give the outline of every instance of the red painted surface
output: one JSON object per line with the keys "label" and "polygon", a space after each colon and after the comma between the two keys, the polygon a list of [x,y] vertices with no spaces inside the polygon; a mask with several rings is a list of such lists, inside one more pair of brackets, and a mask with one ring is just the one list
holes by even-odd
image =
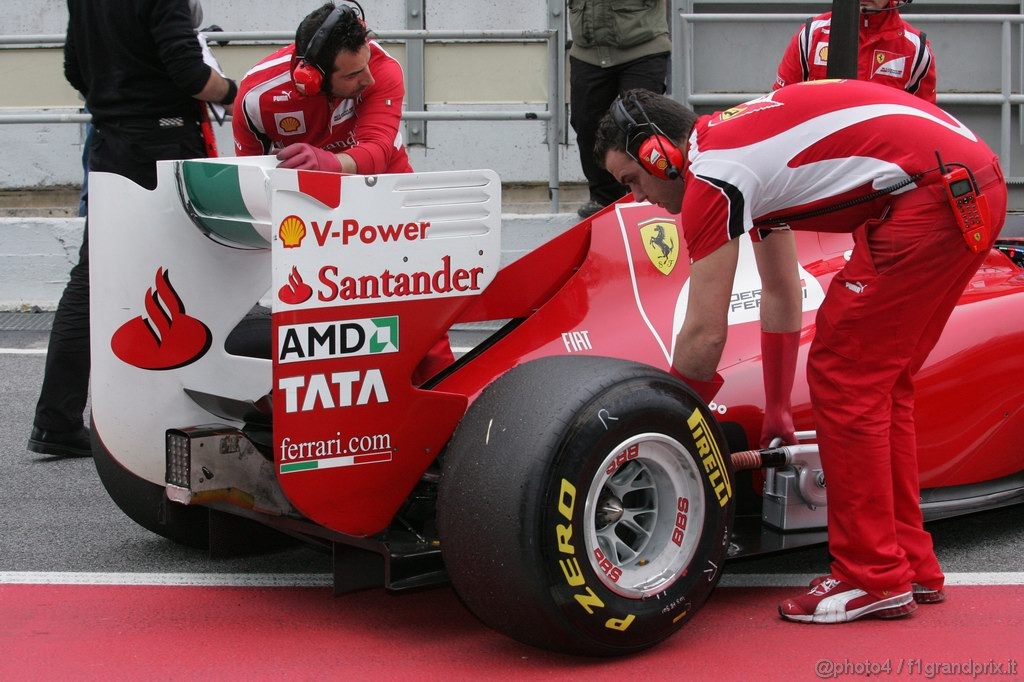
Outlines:
{"label": "red painted surface", "polygon": [[[0,585],[0,680],[37,680],[318,679],[384,680],[526,679],[763,680],[860,679],[866,666],[875,666],[874,678],[921,679],[970,679],[970,675],[943,674],[937,666],[1002,664],[1004,673],[977,674],[975,679],[1000,680],[1024,679],[1024,586],[951,587],[945,604],[921,606],[911,617],[896,621],[865,620],[843,625],[813,626],[788,623],[777,618],[775,607],[793,588],[719,588],[694,622],[658,647],[628,659],[594,660],[562,656],[527,647],[483,627],[446,588],[398,596],[374,590],[334,599],[327,588],[254,588]],[[892,673],[877,670],[888,663]]]}

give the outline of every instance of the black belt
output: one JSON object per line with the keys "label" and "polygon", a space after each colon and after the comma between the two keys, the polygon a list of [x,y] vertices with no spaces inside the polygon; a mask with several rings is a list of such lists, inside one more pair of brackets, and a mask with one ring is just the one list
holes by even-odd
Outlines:
{"label": "black belt", "polygon": [[199,124],[193,116],[170,116],[155,118],[123,118],[97,121],[95,125],[100,128],[116,128],[138,130],[153,130],[186,129],[198,128]]}

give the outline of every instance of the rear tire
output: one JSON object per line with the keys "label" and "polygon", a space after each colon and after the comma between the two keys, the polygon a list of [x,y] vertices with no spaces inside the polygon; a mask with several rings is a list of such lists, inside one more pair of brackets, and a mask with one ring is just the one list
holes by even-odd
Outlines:
{"label": "rear tire", "polygon": [[164,487],[149,482],[134,475],[117,462],[104,445],[95,423],[90,419],[93,425],[92,434],[93,457],[100,479],[111,498],[126,515],[141,526],[161,536],[183,545],[204,549],[209,548],[209,510],[201,507],[190,507],[173,503],[167,499]]}
{"label": "rear tire", "polygon": [[733,509],[732,482],[725,442],[706,406],[683,384],[658,369],[631,362],[597,357],[553,357],[526,363],[499,378],[474,402],[445,452],[438,501],[438,520],[443,556],[454,587],[468,608],[491,627],[530,645],[567,653],[603,656],[628,654],[652,646],[681,628],[703,605],[719,579],[728,544]]}

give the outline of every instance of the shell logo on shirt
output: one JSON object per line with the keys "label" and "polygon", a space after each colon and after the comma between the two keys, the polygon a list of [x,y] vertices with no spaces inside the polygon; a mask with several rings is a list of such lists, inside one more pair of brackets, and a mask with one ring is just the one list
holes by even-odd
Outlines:
{"label": "shell logo on shirt", "polygon": [[275,122],[278,132],[282,135],[297,135],[306,133],[306,128],[303,111],[296,111],[296,112],[274,113]]}
{"label": "shell logo on shirt", "polygon": [[815,65],[826,66],[828,62],[828,52],[829,42],[819,42],[815,51],[814,62]]}

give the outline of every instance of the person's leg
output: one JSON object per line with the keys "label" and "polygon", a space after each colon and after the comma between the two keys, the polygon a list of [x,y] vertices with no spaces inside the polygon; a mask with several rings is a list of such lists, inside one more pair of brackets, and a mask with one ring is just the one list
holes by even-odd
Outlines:
{"label": "person's leg", "polygon": [[45,440],[67,441],[73,433],[83,429],[83,413],[87,398],[90,363],[89,346],[89,291],[88,224],[87,222],[79,253],[79,262],[72,268],[69,280],[59,301],[50,334],[43,381],[35,413],[34,428],[48,433],[49,438],[38,435],[35,429],[28,449],[49,454],[80,455],[89,454],[84,447],[87,437],[69,446],[81,452],[50,452]]}
{"label": "person's leg", "polygon": [[[28,447],[31,451],[62,456],[88,456],[91,452],[88,431],[84,429],[83,411],[87,402],[90,369],[89,268],[88,223],[79,254],[79,261],[72,271],[57,308],[50,336],[45,370]],[[155,160],[204,157],[205,151],[197,126],[184,129],[154,130],[129,130],[115,127],[94,129],[89,154],[90,170],[117,173],[150,190],[156,186]]]}
{"label": "person's leg", "polygon": [[[932,283],[931,307],[923,310],[925,321],[913,351],[907,371],[899,378],[893,392],[893,424],[891,442],[897,538],[914,571],[915,595],[920,602],[941,601],[944,575],[934,552],[931,535],[924,528],[920,500],[914,408],[913,378],[935,346],[947,322],[966,287],[986,257],[986,253],[972,254],[964,248],[958,237],[953,237],[949,246],[957,256],[946,266],[943,279]],[[984,188],[995,221],[990,239],[993,244],[1005,217],[1006,196],[1004,188],[997,183]],[[917,208],[920,220],[939,224],[948,219],[948,210],[942,203]],[[931,596],[920,596],[922,587]],[[935,248],[929,244],[920,248]]]}
{"label": "person's leg", "polygon": [[[941,573],[920,519],[916,443],[914,439],[912,373],[927,356],[961,293],[983,257],[967,251],[946,201],[931,189],[922,189],[893,201],[888,220],[868,223],[855,233],[855,248],[847,265],[833,280],[817,318],[817,333],[809,355],[808,376],[828,494],[829,547],[833,556],[832,573],[840,582],[860,588],[881,600],[886,595],[906,593],[915,578],[931,583],[928,587],[940,587]],[[808,596],[782,605],[798,612],[802,605],[824,603],[826,595]],[[993,210],[1003,211],[1005,190],[994,188]]]}
{"label": "person's leg", "polygon": [[[68,282],[59,301],[50,333],[44,375],[28,445],[30,451],[60,456],[87,456],[91,454],[88,431],[84,429],[83,413],[87,402],[90,370],[89,267],[88,219],[86,222],[78,262],[71,270]],[[110,171],[123,156],[124,150],[117,140],[93,128],[88,155],[90,166],[93,170]]]}
{"label": "person's leg", "polygon": [[832,557],[831,574],[838,579],[877,596],[910,591],[912,577],[910,566],[896,536],[894,491],[892,486],[890,442],[891,390],[900,369],[899,364],[885,363],[877,365],[847,356],[816,339],[810,351],[807,370],[820,454],[827,487],[827,510],[830,553]]}
{"label": "person's leg", "polygon": [[931,590],[941,590],[944,583],[944,575],[934,552],[931,535],[923,528],[923,516],[919,502],[920,493],[915,424],[914,419],[914,388],[909,368],[899,376],[892,394],[892,424],[890,432],[892,480],[894,493],[894,517],[897,540],[913,571],[912,581]]}
{"label": "person's leg", "polygon": [[[83,218],[87,215],[88,199],[89,150],[91,146],[94,128],[91,123],[87,123],[82,155],[83,178],[78,215]],[[84,109],[85,113],[88,113],[88,109]]]}
{"label": "person's leg", "polygon": [[620,92],[638,88],[648,90],[657,94],[664,94],[666,87],[666,80],[668,72],[669,54],[665,53],[641,58],[623,65],[618,70],[618,86]]}
{"label": "person's leg", "polygon": [[582,170],[588,182],[589,199],[597,205],[591,213],[625,195],[627,189],[621,185],[604,169],[598,164],[593,152],[597,125],[619,93],[618,82],[613,68],[605,69],[570,57],[570,122],[576,134]]}

